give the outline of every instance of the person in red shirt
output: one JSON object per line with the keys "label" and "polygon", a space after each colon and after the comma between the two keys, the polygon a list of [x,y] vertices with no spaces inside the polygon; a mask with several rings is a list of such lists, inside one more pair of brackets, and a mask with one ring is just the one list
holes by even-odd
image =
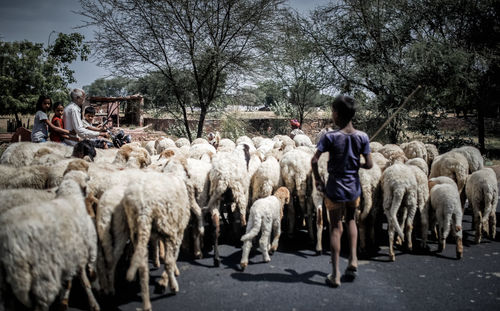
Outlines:
{"label": "person in red shirt", "polygon": [[[52,125],[59,128],[64,129],[64,123],[63,118],[64,106],[62,102],[56,102],[54,105],[54,113],[55,113],[51,121]],[[50,140],[54,142],[62,142],[63,139],[67,139],[79,141],[78,137],[68,135],[66,134],[60,133],[54,130],[50,130]]]}

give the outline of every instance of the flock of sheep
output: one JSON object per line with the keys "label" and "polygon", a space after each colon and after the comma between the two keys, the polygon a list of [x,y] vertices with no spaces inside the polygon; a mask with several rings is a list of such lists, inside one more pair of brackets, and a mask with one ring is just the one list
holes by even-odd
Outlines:
{"label": "flock of sheep", "polygon": [[[212,237],[215,266],[220,264],[218,245],[222,222],[232,228],[232,238],[243,241],[241,268],[246,269],[253,239],[260,234],[259,247],[265,262],[270,261],[269,253],[277,250],[284,214],[287,234],[291,238],[303,221],[318,253],[322,251],[322,234],[324,229],[323,194],[315,190],[310,161],[316,148],[307,135],[287,136],[279,135],[272,138],[242,136],[235,141],[222,138],[215,147],[202,137],[195,140],[162,138],[155,141],[128,144],[118,149],[99,149],[93,161],[72,157],[73,148],[57,143],[14,143],[5,150],[0,159],[0,292],[6,310],[16,310],[21,305],[33,310],[47,310],[58,296],[67,307],[72,278],[78,276],[86,291],[91,309],[99,310],[92,289],[111,295],[115,294],[115,274],[118,261],[126,252],[127,244],[133,247],[126,278],[130,281],[139,276],[144,310],[150,310],[148,253],[153,254],[153,266],[165,265],[158,285],[175,293],[180,290],[175,276],[180,275],[176,263],[182,244],[189,240],[195,258],[201,258],[205,235]],[[376,233],[379,216],[385,213],[389,238],[389,257],[394,260],[393,243],[407,243],[408,249],[412,249],[412,233],[415,215],[420,215],[421,244],[426,247],[428,233],[437,231],[439,250],[444,249],[446,239],[450,232],[456,237],[457,257],[462,257],[462,218],[466,198],[474,211],[475,243],[480,243],[483,230],[494,240],[496,231],[496,207],[498,199],[497,176],[492,168],[483,168],[483,159],[477,148],[466,146],[439,155],[436,146],[414,141],[400,145],[371,143],[374,166],[371,170],[360,169],[359,173],[363,192],[361,206],[357,215],[361,250],[369,250],[377,247]],[[320,175],[326,180],[328,155],[324,153],[319,160]]]}

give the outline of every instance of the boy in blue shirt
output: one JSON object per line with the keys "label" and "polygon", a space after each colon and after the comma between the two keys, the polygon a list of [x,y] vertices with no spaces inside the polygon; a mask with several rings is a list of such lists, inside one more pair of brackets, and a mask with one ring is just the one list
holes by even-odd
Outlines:
{"label": "boy in blue shirt", "polygon": [[[357,246],[357,226],[355,220],[355,212],[359,205],[361,190],[358,172],[360,167],[369,169],[373,166],[367,134],[354,128],[351,121],[354,116],[356,108],[354,99],[348,96],[338,95],[332,103],[332,117],[335,123],[340,129],[327,132],[320,140],[317,145],[317,150],[311,162],[317,189],[325,194],[325,206],[330,216],[330,234],[332,269],[332,273],[327,276],[326,283],[333,287],[340,287],[340,272],[339,268],[340,242],[343,230],[342,221],[345,220],[348,229],[350,252],[348,265],[345,274],[352,279],[356,276],[358,263],[356,250]],[[320,176],[318,169],[318,160],[322,152],[329,152],[328,170],[329,176],[326,186]],[[361,166],[360,155],[364,157],[365,163]]]}

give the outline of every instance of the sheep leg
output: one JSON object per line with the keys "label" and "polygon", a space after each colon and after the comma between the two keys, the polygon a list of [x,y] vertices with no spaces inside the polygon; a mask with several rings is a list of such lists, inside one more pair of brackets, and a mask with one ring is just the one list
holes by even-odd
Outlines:
{"label": "sheep leg", "polygon": [[317,255],[321,254],[322,250],[322,240],[323,226],[323,222],[322,205],[320,205],[320,206],[316,208],[316,226],[317,230],[316,237],[316,253]]}
{"label": "sheep leg", "polygon": [[143,302],[143,311],[151,311],[152,309],[149,292],[149,270],[146,262],[146,265],[144,265],[140,266],[138,270],[139,274],[141,290],[141,295]]}
{"label": "sheep leg", "polygon": [[243,242],[242,251],[242,258],[240,262],[240,266],[243,272],[248,265],[248,259],[249,255],[252,245],[252,239],[248,240],[246,240]]}
{"label": "sheep leg", "polygon": [[177,243],[165,239],[164,241],[166,247],[166,251],[164,259],[165,264],[164,265],[165,269],[159,282],[160,285],[165,288],[168,285],[172,293],[174,294],[178,293],[179,289],[178,283],[175,276],[176,265],[176,261],[177,247],[178,249]]}
{"label": "sheep leg", "polygon": [[213,234],[214,244],[214,266],[218,268],[220,264],[220,260],[218,248],[218,240],[220,233],[219,213],[219,209],[214,209],[212,212],[212,221],[214,228]]}
{"label": "sheep leg", "polygon": [[200,259],[202,258],[201,244],[203,236],[199,229],[199,228],[194,227],[196,228],[193,228],[193,234],[192,232],[193,240],[194,254],[195,258]]}
{"label": "sheep leg", "polygon": [[61,309],[63,310],[67,310],[68,308],[69,297],[72,285],[72,280],[67,280],[66,283],[63,293],[61,296]]}
{"label": "sheep leg", "polygon": [[100,310],[100,308],[92,292],[91,285],[85,271],[85,268],[81,268],[80,271],[80,279],[81,283],[84,288],[88,298],[88,302],[91,310],[96,311]]}
{"label": "sheep leg", "polygon": [[475,244],[479,244],[481,242],[482,228],[482,218],[481,211],[478,210],[478,208],[474,208],[474,213],[475,231]]}
{"label": "sheep leg", "polygon": [[292,238],[294,233],[295,219],[294,199],[294,196],[291,196],[290,201],[287,208],[287,221],[288,225],[287,236],[290,238]]}
{"label": "sheep leg", "polygon": [[406,206],[409,206],[408,215],[406,219],[406,233],[408,249],[412,251],[412,239],[413,221],[416,213],[417,205],[417,199],[415,195],[411,194],[408,197],[408,205]]}
{"label": "sheep leg", "polygon": [[153,267],[155,268],[159,268],[160,266],[160,257],[161,257],[159,253],[160,252],[160,248],[159,245],[160,241],[156,235],[154,234],[152,234],[150,244],[152,249],[152,253],[154,257],[153,260]]}
{"label": "sheep leg", "polygon": [[427,248],[427,241],[429,224],[428,215],[428,204],[425,204],[424,208],[420,211],[421,226],[422,236],[422,243],[421,245],[423,249]]}
{"label": "sheep leg", "polygon": [[388,222],[388,229],[389,247],[389,257],[390,261],[395,261],[394,244],[394,239],[395,229],[394,222],[390,220]]}
{"label": "sheep leg", "polygon": [[262,232],[261,237],[259,241],[260,250],[263,256],[263,261],[265,262],[269,262],[272,260],[271,259],[268,252],[268,245],[271,233],[272,228],[272,224],[271,219],[267,218],[266,220],[265,218],[262,224]]}
{"label": "sheep leg", "polygon": [[397,213],[401,205],[404,195],[404,190],[397,189],[391,194],[387,196],[389,197],[384,199],[384,208],[388,220],[388,224],[391,224],[398,234],[398,235],[404,242],[404,235],[397,218]]}
{"label": "sheep leg", "polygon": [[274,234],[273,241],[272,240],[270,251],[272,255],[276,250],[277,250],[280,236],[281,234],[281,222],[279,219],[275,219],[273,222],[272,226],[273,226],[272,230]]}
{"label": "sheep leg", "polygon": [[[490,239],[495,240],[496,236],[496,215],[495,210],[492,210],[492,211],[489,216],[489,233]],[[496,206],[495,204],[494,206]]]}

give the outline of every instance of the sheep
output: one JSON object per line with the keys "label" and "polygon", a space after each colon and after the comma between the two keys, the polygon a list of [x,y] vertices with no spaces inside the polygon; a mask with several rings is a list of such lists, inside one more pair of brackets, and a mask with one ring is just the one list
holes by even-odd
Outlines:
{"label": "sheep", "polygon": [[496,233],[496,209],[498,202],[498,186],[495,172],[490,168],[484,168],[474,172],[468,176],[465,188],[466,195],[472,207],[474,215],[475,233],[475,243],[479,244],[481,240],[482,231],[486,232],[492,240],[495,239]]}
{"label": "sheep", "polygon": [[316,137],[315,135],[314,145],[317,145],[320,140],[324,134],[326,134],[328,132],[333,130],[333,129],[329,127],[324,127],[326,128],[321,129],[321,131],[317,133]]}
{"label": "sheep", "polygon": [[420,158],[427,162],[427,150],[425,146],[422,142],[414,140],[409,142],[405,144],[402,144],[401,147],[403,150],[407,159]]}
{"label": "sheep", "polygon": [[180,148],[184,146],[189,146],[191,145],[188,139],[183,137],[181,138],[180,138],[175,141],[175,145],[179,148]]}
{"label": "sheep", "polygon": [[55,193],[54,189],[47,190],[43,190],[27,188],[22,188],[18,189],[10,189],[0,190],[0,202],[2,202],[0,209],[0,214],[16,206],[23,205],[34,202],[41,202],[51,200],[55,198]]}
{"label": "sheep", "polygon": [[171,139],[166,137],[161,137],[163,138],[160,138],[155,141],[155,145],[156,153],[158,154],[162,152],[164,150],[169,147],[174,147],[176,146],[175,142]]}
{"label": "sheep", "polygon": [[95,157],[93,162],[98,163],[105,163],[109,164],[113,163],[118,153],[119,149],[117,148],[113,148],[105,149],[97,148],[96,151],[96,157]]}
{"label": "sheep", "polygon": [[422,243],[421,245],[423,249],[427,249],[427,236],[429,225],[429,193],[427,173],[428,171],[427,165],[425,160],[421,158],[414,158],[404,163],[411,168],[416,179],[417,185],[417,209],[419,210],[420,214],[421,225]]}
{"label": "sheep", "polygon": [[247,136],[239,136],[236,141],[236,145],[248,144],[247,145],[251,148],[249,149],[255,148],[253,141]]}
{"label": "sheep", "polygon": [[191,142],[191,146],[193,146],[199,144],[209,144],[209,143],[206,139],[202,138],[197,138]]}
{"label": "sheep", "polygon": [[[323,211],[324,193],[319,191],[316,187],[315,181],[313,184],[311,196],[313,206],[314,206],[316,214],[316,229],[317,227],[316,236],[316,245],[315,249],[317,255],[320,255],[322,251],[322,245],[323,223]],[[327,181],[329,176],[327,168],[328,164],[329,156],[329,152],[323,152],[320,156],[318,163],[318,169],[320,176],[323,180],[323,181]],[[315,180],[314,174],[312,174],[314,179]],[[327,212],[327,217],[329,217],[328,214]]]}
{"label": "sheep", "polygon": [[387,144],[378,150],[379,154],[380,153],[390,161],[390,163],[401,162],[399,163],[404,163],[408,160],[403,150],[398,146],[394,144]]}
{"label": "sheep", "polygon": [[[174,158],[166,164],[163,170],[164,173],[172,173],[177,175],[177,176],[185,178],[185,181],[191,184],[195,192],[195,198],[198,206],[204,206],[208,203],[210,186],[209,173],[213,165],[202,160],[200,160],[189,158],[176,157]],[[196,209],[196,206],[191,206],[191,211],[194,216],[195,214],[197,229],[193,232],[194,250],[194,254],[195,258],[201,258],[202,256],[200,243],[204,232],[202,215],[202,211]]]}
{"label": "sheep", "polygon": [[282,146],[281,145],[280,149],[283,153],[284,154],[289,151],[295,148],[296,147],[295,142],[293,139],[288,136],[284,135],[277,135],[273,137],[273,140],[276,141],[281,142]]}
{"label": "sheep", "polygon": [[373,163],[377,164],[383,172],[387,167],[391,165],[390,161],[384,156],[381,153],[377,152],[372,152],[371,154]]}
{"label": "sheep", "polygon": [[461,206],[460,197],[456,183],[451,179],[442,175],[441,177],[430,178],[428,184],[430,192],[430,206],[434,209],[439,227],[438,232],[438,252],[444,251],[446,239],[450,231],[450,225],[452,234],[456,236],[456,256],[458,259],[462,258],[463,253],[462,232],[462,218],[463,216]]}
{"label": "sheep", "polygon": [[417,207],[417,181],[410,167],[400,163],[395,163],[387,168],[382,175],[383,203],[383,209],[388,221],[389,249],[389,257],[391,261],[395,261],[395,256],[393,248],[395,230],[403,243],[404,241],[404,235],[397,218],[398,212],[402,217],[402,224],[406,224],[406,236],[408,240],[408,249],[412,249],[411,237],[413,222]]}
{"label": "sheep", "polygon": [[458,152],[450,151],[435,158],[432,163],[430,172],[429,177],[431,178],[441,176],[445,176],[450,178],[456,182],[459,192],[461,195],[462,208],[465,203],[465,193],[464,189],[469,170],[469,165],[467,160],[465,156]]}
{"label": "sheep", "polygon": [[219,143],[217,148],[217,152],[231,152],[236,148],[236,144],[231,140],[226,138],[222,139],[221,139]]}
{"label": "sheep", "polygon": [[208,155],[210,158],[214,156],[217,152],[217,150],[211,145],[207,143],[207,144],[193,144],[189,150],[189,157],[192,158],[197,159],[201,159],[204,155]]}
{"label": "sheep", "polygon": [[[301,148],[294,149],[284,154],[280,162],[281,174],[284,185],[290,190],[291,194],[297,196],[302,214],[307,220],[309,235],[311,240],[314,240],[312,219],[313,213],[312,207],[310,203],[307,199],[307,190],[312,181],[312,174],[311,159],[313,155],[305,149]],[[295,207],[294,209],[293,198],[287,208],[288,233],[289,238],[293,236],[295,221]]]}
{"label": "sheep", "polygon": [[381,183],[382,169],[374,162],[371,169],[360,168],[359,173],[358,172],[361,186],[362,194],[360,202],[360,207],[356,212],[356,219],[358,224],[360,247],[361,251],[368,251],[371,244],[375,248],[375,225],[378,213],[379,213],[379,207],[381,199]]}
{"label": "sheep", "polygon": [[263,162],[261,164],[253,175],[251,181],[251,202],[253,202],[260,198],[263,198],[271,195],[277,189],[280,184],[281,177],[280,170],[280,164],[274,157],[270,156]]}
{"label": "sheep", "polygon": [[302,146],[314,146],[312,143],[311,139],[306,135],[304,134],[297,134],[299,135],[295,135],[293,139],[297,147]]}
{"label": "sheep", "polygon": [[151,155],[149,156],[153,156],[157,154],[157,152],[155,146],[156,145],[156,141],[148,141],[144,146],[144,147],[148,152]]}
{"label": "sheep", "polygon": [[257,149],[259,148],[261,143],[265,138],[261,136],[256,136],[251,139],[253,144]]}
{"label": "sheep", "polygon": [[[254,202],[250,209],[249,219],[245,234],[240,238],[243,243],[242,250],[242,258],[240,262],[241,269],[244,270],[248,265],[248,257],[252,244],[252,240],[262,231],[259,243],[264,262],[270,262],[269,251],[272,253],[277,250],[281,231],[281,220],[283,216],[283,211],[284,205],[289,203],[290,199],[290,193],[286,187],[281,187],[275,191],[274,195],[262,198]],[[271,245],[269,245],[272,231],[274,235]]]}
{"label": "sheep", "polygon": [[18,142],[10,145],[2,154],[0,158],[0,164],[11,165],[17,167],[21,167],[26,166],[31,164],[37,151],[43,148],[53,153],[56,153],[63,156],[70,156],[73,150],[72,147],[60,143],[50,142],[42,143],[22,142]]}
{"label": "sheep", "polygon": [[115,185],[104,192],[101,197],[98,203],[95,222],[100,245],[103,253],[98,258],[98,263],[99,281],[106,294],[114,295],[114,286],[115,272],[118,261],[122,255],[128,241],[129,233],[125,212],[121,203],[125,193],[126,185]]}
{"label": "sheep", "polygon": [[422,158],[410,158],[405,164],[409,165],[413,165],[416,166],[423,171],[426,176],[430,175],[429,174],[429,169],[427,165],[427,162]]}
{"label": "sheep", "polygon": [[[249,150],[249,146],[245,144],[238,146],[232,153],[220,153],[215,156],[212,161],[212,168],[209,174],[210,184],[210,200],[204,208],[210,213],[215,232],[214,243],[214,265],[219,267],[220,259],[218,251],[219,219],[220,214],[219,208],[222,198],[226,191],[230,190],[232,195],[233,200],[229,213],[234,212],[237,207],[240,214],[241,227],[246,225],[246,211],[248,200],[248,195],[250,182],[252,175],[255,171],[251,162],[255,156],[251,156]],[[257,158],[254,162],[258,162]]]}
{"label": "sheep", "polygon": [[131,181],[126,189],[122,204],[124,208],[130,232],[130,238],[134,246],[134,251],[126,277],[129,282],[133,280],[138,269],[141,288],[141,294],[143,301],[143,310],[151,310],[151,304],[149,296],[149,284],[148,251],[147,247],[151,236],[156,234],[165,245],[166,250],[164,259],[165,269],[159,282],[160,286],[165,287],[169,286],[172,293],[177,293],[179,289],[178,284],[175,278],[176,262],[185,229],[188,224],[190,215],[190,204],[196,205],[193,191],[187,189],[188,185],[180,178],[171,174],[157,173],[151,172],[142,178]]}
{"label": "sheep", "polygon": [[374,142],[370,142],[370,149],[372,153],[376,152],[380,152],[378,151],[384,146],[381,143],[373,141]]}
{"label": "sheep", "polygon": [[481,169],[484,167],[484,161],[480,152],[479,149],[476,148],[472,146],[464,146],[459,148],[455,148],[450,151],[453,151],[458,152],[465,156],[468,162],[469,166],[469,173],[471,173]]}
{"label": "sheep", "polygon": [[434,144],[428,144],[430,143],[424,144],[424,145],[427,151],[427,163],[429,168],[431,167],[432,163],[437,156],[439,156],[439,152],[437,148]]}
{"label": "sheep", "polygon": [[[135,146],[131,144],[125,144],[119,149],[113,162],[113,164],[118,165],[123,167],[138,168],[143,168],[151,164],[151,159],[150,155],[147,150],[139,146]],[[157,152],[161,153],[160,149],[163,151],[165,149],[162,144],[162,148],[161,148],[157,148]],[[165,138],[162,142],[167,140]]]}
{"label": "sheep", "polygon": [[23,167],[16,167],[8,165],[0,165],[0,189],[30,188],[39,189],[43,189],[52,188],[58,186],[62,180],[63,175],[67,168],[69,163],[74,161],[78,162],[77,166],[84,165],[80,163],[86,161],[79,159],[74,159],[70,158],[61,161],[51,166],[35,165]]}
{"label": "sheep", "polygon": [[[91,309],[99,311],[99,307],[92,293],[89,281],[86,274],[87,266],[93,272],[96,259],[97,249],[97,238],[94,224],[85,209],[82,193],[82,189],[85,185],[87,177],[85,173],[80,171],[74,171],[66,175],[58,190],[56,199],[50,201],[33,203],[19,206],[9,210],[0,215],[0,286],[5,305],[8,310],[12,303],[16,303],[15,299],[28,308],[38,310],[47,310],[58,294],[62,292],[63,302],[66,306],[72,278],[78,274],[86,291]],[[68,285],[63,288],[63,283]]]}

